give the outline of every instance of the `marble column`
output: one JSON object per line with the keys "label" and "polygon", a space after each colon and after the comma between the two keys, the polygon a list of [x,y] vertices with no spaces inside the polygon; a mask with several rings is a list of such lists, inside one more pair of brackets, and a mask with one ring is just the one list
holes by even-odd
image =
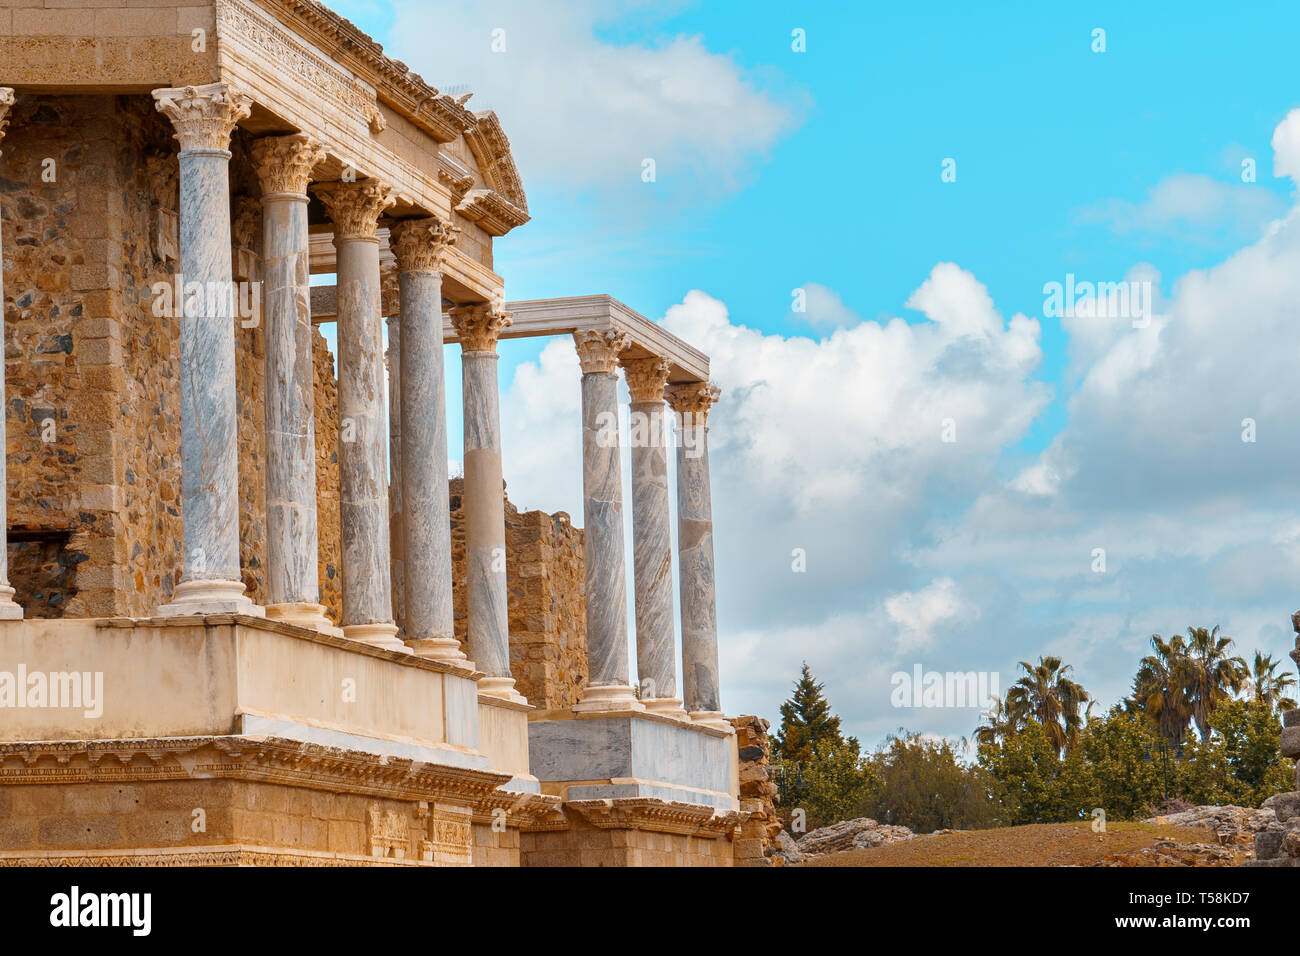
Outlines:
{"label": "marble column", "polygon": [[720,702],[714,562],[707,432],[707,413],[720,396],[720,389],[706,382],[668,386],[667,398],[677,415],[678,548],[685,707],[694,721],[725,730],[732,729],[722,712]]}
{"label": "marble column", "polygon": [[455,236],[449,225],[432,217],[398,223],[390,233],[390,246],[397,260],[400,295],[400,350],[395,353],[395,367],[400,368],[398,401],[402,425],[402,454],[400,478],[403,498],[403,530],[406,556],[405,579],[405,640],[418,656],[469,665],[454,630],[448,474],[448,449],[444,375],[441,276],[444,259]]}
{"label": "marble column", "polygon": [[203,293],[184,296],[179,332],[181,421],[183,555],[182,576],[170,603],[157,610],[159,616],[217,613],[265,614],[263,609],[250,602],[240,578],[235,348],[232,277],[229,169],[231,132],[240,120],[249,116],[252,99],[220,82],[203,86],[153,90],[157,109],[172,121],[180,148],[179,268],[185,288],[201,289]]}
{"label": "marble column", "polygon": [[656,356],[622,361],[631,399],[629,439],[632,470],[633,557],[637,668],[640,699],[648,711],[686,718],[681,699],[677,696],[669,496],[667,478],[666,426],[664,390],[670,370],[669,362]]}
{"label": "marble column", "polygon": [[262,191],[265,377],[267,578],[266,616],[338,635],[320,602],[314,424],[314,374],[310,297],[307,187],[314,167],[325,159],[325,151],[304,134],[260,139],[252,146],[252,156]]}
{"label": "marble column", "polygon": [[[10,586],[8,576],[7,545],[7,490],[5,441],[4,360],[0,356],[0,620],[22,620],[23,608],[14,601],[15,589]],[[12,88],[0,87],[0,142],[4,138],[9,122],[9,112],[15,102],[15,95]],[[3,240],[0,235],[0,344],[3,344],[3,280],[2,256]]]}
{"label": "marble column", "polygon": [[410,651],[396,636],[391,594],[391,561],[386,474],[386,426],[383,403],[383,358],[381,326],[379,242],[376,233],[379,216],[395,202],[384,183],[369,180],[321,184],[314,187],[334,225],[337,282],[340,502],[342,549],[342,625],[345,636],[389,650]]}
{"label": "marble column", "polygon": [[390,556],[393,619],[398,629],[398,639],[404,639],[405,616],[404,579],[405,555],[403,521],[404,506],[401,474],[402,446],[400,395],[400,311],[399,280],[397,270],[390,267],[381,273],[381,308],[387,328],[387,345],[384,362],[387,373],[388,440],[388,485]]}
{"label": "marble column", "polygon": [[576,711],[614,711],[645,710],[635,697],[629,680],[626,609],[626,580],[618,419],[617,369],[618,353],[628,345],[627,334],[608,330],[579,332],[574,335],[582,373],[582,393],[585,581],[588,658],[588,679]]}
{"label": "marble column", "polygon": [[479,693],[519,702],[525,699],[516,691],[509,658],[506,551],[496,343],[502,330],[511,323],[509,313],[487,304],[455,308],[450,315],[462,348],[464,455],[464,503],[466,532],[469,654],[486,676],[479,681]]}

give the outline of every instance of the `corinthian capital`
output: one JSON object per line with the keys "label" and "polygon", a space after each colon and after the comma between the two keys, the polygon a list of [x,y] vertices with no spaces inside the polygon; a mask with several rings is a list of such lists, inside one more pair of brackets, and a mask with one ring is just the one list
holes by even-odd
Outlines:
{"label": "corinthian capital", "polygon": [[289,136],[269,137],[255,141],[252,146],[252,156],[256,173],[264,195],[281,193],[305,196],[313,168],[325,159],[325,150],[305,134],[294,134]]}
{"label": "corinthian capital", "polygon": [[673,410],[683,416],[688,424],[702,426],[707,425],[707,417],[710,407],[720,398],[721,388],[708,382],[698,382],[668,386],[665,391],[666,398]]}
{"label": "corinthian capital", "polygon": [[629,390],[631,401],[635,403],[664,403],[664,393],[671,367],[668,361],[657,356],[655,357],[628,359],[621,362]]}
{"label": "corinthian capital", "polygon": [[462,351],[480,351],[491,352],[495,351],[497,341],[502,330],[510,325],[512,320],[508,312],[489,304],[479,304],[453,308],[450,313],[451,320],[460,340]]}
{"label": "corinthian capital", "polygon": [[15,102],[15,94],[13,88],[0,87],[0,141],[2,141],[9,123],[9,111]]}
{"label": "corinthian capital", "polygon": [[400,283],[398,270],[390,267],[381,270],[381,311],[384,316],[391,318],[400,315]]}
{"label": "corinthian capital", "polygon": [[459,230],[449,223],[436,217],[399,221],[390,231],[389,246],[395,257],[399,272],[441,272],[447,255],[456,240]]}
{"label": "corinthian capital", "polygon": [[356,182],[333,182],[320,184],[314,187],[334,225],[335,241],[350,239],[375,239],[378,220],[385,210],[394,205],[396,200],[390,193],[387,185],[375,179],[368,179]]}
{"label": "corinthian capital", "polygon": [[631,344],[627,333],[610,330],[601,331],[586,331],[574,333],[575,344],[583,374],[612,373],[616,371],[618,360],[618,353]]}
{"label": "corinthian capital", "polygon": [[170,119],[175,129],[174,135],[180,144],[182,151],[198,149],[228,150],[231,132],[239,121],[249,116],[253,100],[251,96],[235,91],[224,82],[205,85],[158,89],[151,92],[156,101],[156,108]]}

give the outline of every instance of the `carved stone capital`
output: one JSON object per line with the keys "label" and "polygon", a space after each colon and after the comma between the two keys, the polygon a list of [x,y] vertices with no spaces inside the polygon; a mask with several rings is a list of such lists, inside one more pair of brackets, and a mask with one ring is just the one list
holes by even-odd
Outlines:
{"label": "carved stone capital", "polygon": [[665,390],[665,396],[674,411],[684,416],[690,416],[689,423],[700,426],[706,425],[709,409],[720,398],[721,390],[718,386],[706,382],[669,385]]}
{"label": "carved stone capital", "polygon": [[671,367],[668,361],[657,356],[644,358],[621,360],[632,403],[664,403],[664,393]]}
{"label": "carved stone capital", "polygon": [[462,351],[494,352],[501,331],[510,325],[512,320],[510,313],[490,304],[477,304],[453,308],[450,313],[452,323],[460,340]]}
{"label": "carved stone capital", "polygon": [[9,112],[15,101],[15,94],[13,88],[0,87],[0,141],[3,141],[4,136],[9,123]]}
{"label": "carved stone capital", "polygon": [[262,227],[262,209],[260,200],[250,196],[241,196],[237,203],[235,216],[231,224],[232,241],[236,247],[251,250],[257,250],[259,246],[258,240]]}
{"label": "carved stone capital", "polygon": [[615,373],[618,362],[618,353],[630,344],[629,336],[625,333],[612,330],[574,332],[575,344],[583,374]]}
{"label": "carved stone capital", "polygon": [[325,159],[325,149],[305,134],[295,134],[290,136],[268,137],[255,141],[252,146],[252,156],[256,173],[264,195],[282,193],[306,196],[313,168]]}
{"label": "carved stone capital", "polygon": [[394,205],[396,200],[391,194],[387,185],[376,179],[367,179],[356,182],[346,182],[340,181],[319,184],[312,187],[323,203],[334,226],[335,242],[350,239],[375,239],[378,220],[386,209]]}
{"label": "carved stone capital", "polygon": [[381,270],[381,309],[384,316],[391,318],[397,316],[400,310],[400,286],[399,273],[397,269],[389,267]]}
{"label": "carved stone capital", "polygon": [[180,144],[182,151],[199,149],[228,150],[232,131],[239,121],[249,116],[253,98],[247,94],[237,92],[224,82],[207,85],[157,89],[151,92],[156,101],[156,108],[170,119],[175,129],[174,135]]}
{"label": "carved stone capital", "polygon": [[418,219],[400,221],[390,229],[389,246],[396,258],[399,272],[441,272],[449,250],[454,245],[460,229],[436,216]]}

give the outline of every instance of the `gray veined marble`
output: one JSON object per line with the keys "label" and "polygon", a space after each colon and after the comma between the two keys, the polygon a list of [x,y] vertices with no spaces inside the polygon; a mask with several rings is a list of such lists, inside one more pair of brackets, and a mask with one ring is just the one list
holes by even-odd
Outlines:
{"label": "gray veined marble", "polygon": [[434,271],[402,271],[400,275],[400,404],[402,419],[402,472],[406,639],[418,654],[445,660],[466,660],[454,635],[447,445],[440,275]]}
{"label": "gray veined marble", "polygon": [[385,449],[386,427],[382,395],[384,370],[380,327],[379,246],[373,238],[336,236],[338,288],[338,360],[340,499],[342,550],[342,622],[345,635],[392,649],[404,649],[392,620],[391,579]]}
{"label": "gray veined marble", "polygon": [[510,678],[505,550],[504,499],[501,456],[497,368],[498,356],[494,351],[463,351],[464,453],[467,560],[468,628],[471,659],[491,677]]}
{"label": "gray veined marble", "polygon": [[670,509],[667,479],[667,452],[661,437],[664,433],[665,404],[661,399],[656,402],[633,401],[630,412],[649,424],[642,433],[645,440],[633,441],[631,451],[633,510],[633,557],[637,666],[640,695],[648,710],[682,714],[681,701],[677,698],[675,658],[675,631],[671,571]]}
{"label": "gray veined marble", "polygon": [[697,426],[692,446],[679,441],[677,452],[679,569],[683,654],[683,678],[686,709],[692,714],[720,714],[715,583],[707,427]]}
{"label": "gray veined marble", "polygon": [[387,334],[386,366],[388,375],[389,470],[388,477],[389,527],[390,533],[392,608],[394,622],[397,626],[399,639],[404,639],[405,617],[405,559],[404,501],[402,471],[401,388],[400,361],[400,316],[385,303]]}
{"label": "gray veined marble", "polygon": [[[589,665],[588,688],[626,687],[629,675],[627,646],[626,593],[620,454],[616,429],[611,438],[609,422],[617,422],[617,376],[613,371],[585,373],[582,377],[584,540],[587,633]],[[630,692],[616,695],[624,699],[631,697]]]}

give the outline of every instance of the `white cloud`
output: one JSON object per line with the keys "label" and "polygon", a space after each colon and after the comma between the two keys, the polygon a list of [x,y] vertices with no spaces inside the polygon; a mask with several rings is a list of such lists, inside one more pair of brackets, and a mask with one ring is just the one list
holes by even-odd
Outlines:
{"label": "white cloud", "polygon": [[1119,234],[1151,234],[1170,235],[1186,241],[1203,242],[1223,238],[1242,240],[1258,236],[1272,220],[1284,212],[1285,204],[1276,194],[1256,184],[1223,182],[1201,174],[1176,173],[1162,180],[1139,202],[1112,198],[1082,211],[1078,217],[1080,222],[1102,224]]}
{"label": "white cloud", "polygon": [[979,609],[963,600],[953,579],[945,577],[934,580],[918,592],[906,591],[891,596],[883,602],[889,617],[899,628],[898,645],[900,651],[923,650],[932,646],[936,627],[961,616],[979,616]]}
{"label": "white cloud", "polygon": [[[608,40],[608,29],[633,21],[648,34],[655,18],[672,10],[615,0],[575,0],[561,4],[542,4],[520,0],[489,0],[472,4],[438,0],[422,4],[398,3],[388,49],[435,86],[473,89],[472,109],[494,109],[499,113],[526,181],[583,189],[611,183],[640,184],[644,158],[655,159],[658,189],[686,186],[695,193],[729,188],[744,178],[753,160],[796,126],[805,106],[802,92],[776,92],[760,83],[728,55],[712,51],[702,36],[664,35],[654,42],[638,43]],[[456,42],[428,43],[430,36],[457,38]],[[494,37],[504,42],[504,52],[493,52]]]}

